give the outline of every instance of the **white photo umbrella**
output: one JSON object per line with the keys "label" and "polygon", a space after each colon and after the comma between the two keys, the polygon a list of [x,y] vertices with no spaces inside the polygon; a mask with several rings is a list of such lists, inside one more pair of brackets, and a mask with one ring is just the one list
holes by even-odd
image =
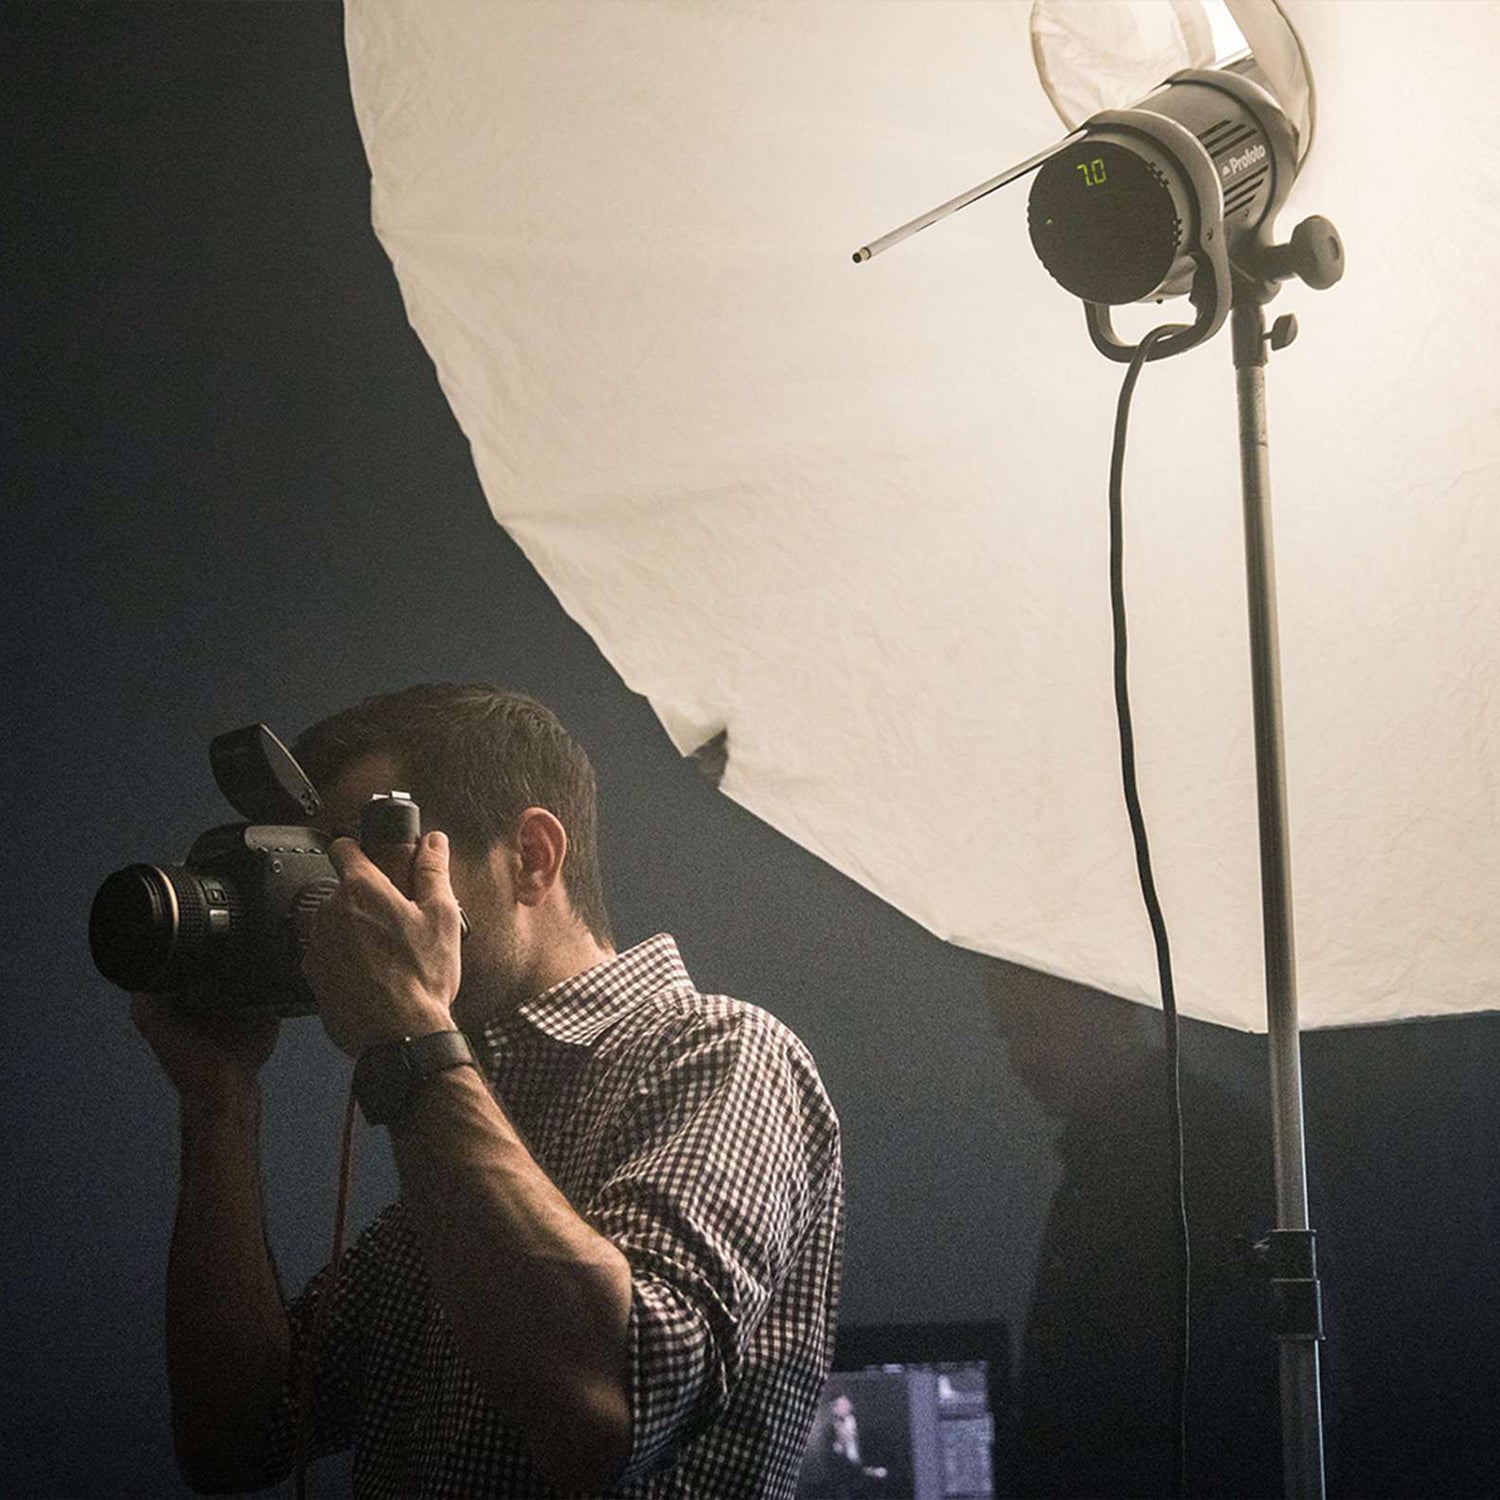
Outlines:
{"label": "white photo umbrella", "polygon": [[[727,752],[723,791],[947,940],[1152,1004],[1160,1000],[1120,790],[1111,690],[1104,498],[1117,370],[1091,348],[1077,301],[1051,281],[1028,242],[1024,183],[1002,190],[866,267],[849,257],[870,236],[1050,145],[1061,133],[1035,63],[1031,5],[1022,0],[667,0],[659,2],[348,0],[347,33],[354,102],[372,168],[374,222],[473,454],[493,512],[685,754],[711,744]],[[1277,360],[1270,395],[1293,868],[1302,1018],[1314,1027],[1493,1007],[1500,964],[1499,393],[1490,368],[1500,317],[1489,283],[1500,215],[1499,7],[1484,0],[1283,0],[1317,76],[1317,138],[1281,222],[1325,213],[1349,245],[1349,275],[1328,294],[1291,286],[1270,311],[1301,314],[1302,340]],[[1248,1029],[1266,1027],[1234,388],[1227,336],[1146,369],[1137,396],[1125,483],[1132,687],[1143,798],[1183,1013]],[[1068,100],[1056,38],[1050,82],[1064,112],[1127,104],[1138,75],[1102,80]],[[1196,0],[1160,0],[1169,66],[1205,42]],[[1265,0],[1230,5],[1267,67],[1292,68]]]}
{"label": "white photo umbrella", "polygon": [[[1269,586],[1260,295],[1235,294],[1234,385],[1223,339],[1151,367],[1137,406],[1127,500],[1137,759],[1183,1012],[1270,1033],[1287,1490],[1321,1495],[1317,1285],[1307,1213],[1279,722],[1284,698],[1303,1017],[1320,1026],[1493,1007],[1500,889],[1495,481],[1500,471],[1500,404],[1487,366],[1500,321],[1483,279],[1500,213],[1500,109],[1486,103],[1500,23],[1496,4],[1156,0],[850,4],[837,1],[479,4],[348,0],[350,78],[373,174],[374,222],[477,463],[492,510],[631,686],[646,694],[680,751],[712,760],[727,793],[945,938],[1143,1001],[1160,999],[1117,774],[1103,496],[1111,386],[1097,306],[1084,339],[1075,303],[1040,271],[1018,193],[984,200],[901,254],[852,274],[853,226],[886,226],[1051,144],[1048,97],[1067,125],[1133,104],[1182,67],[1218,67],[1244,41],[1290,123],[1271,155],[1303,165],[1287,212],[1334,219],[1356,267],[1335,296],[1306,310],[1310,337],[1279,365],[1274,397],[1286,693],[1276,679],[1275,589]],[[1185,133],[1203,191],[1225,202],[1232,168]],[[1241,457],[1255,679],[1253,750],[1240,529]],[[1077,166],[1102,187],[1104,159]],[[1268,870],[1261,954],[1260,860]]]}

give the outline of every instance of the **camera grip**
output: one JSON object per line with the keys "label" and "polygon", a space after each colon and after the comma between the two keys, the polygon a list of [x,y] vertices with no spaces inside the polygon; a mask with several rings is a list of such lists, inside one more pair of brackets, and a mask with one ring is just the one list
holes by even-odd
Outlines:
{"label": "camera grip", "polygon": [[373,858],[381,846],[390,844],[415,846],[421,837],[420,807],[406,793],[393,791],[390,795],[373,795],[362,809],[359,841],[363,850]]}
{"label": "camera grip", "polygon": [[[404,894],[410,894],[410,862],[421,836],[420,809],[407,793],[393,790],[389,795],[375,794],[365,805],[361,813],[360,844],[363,851],[380,866]],[[466,939],[471,929],[467,915],[460,906],[461,937]],[[406,857],[398,863],[399,856],[391,845],[401,846]]]}

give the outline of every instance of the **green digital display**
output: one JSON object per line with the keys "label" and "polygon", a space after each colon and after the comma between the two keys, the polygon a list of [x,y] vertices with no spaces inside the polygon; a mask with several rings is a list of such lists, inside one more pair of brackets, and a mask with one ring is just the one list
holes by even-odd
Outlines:
{"label": "green digital display", "polygon": [[1027,206],[1032,245],[1049,272],[1065,289],[1087,301],[1119,306],[1151,296],[1168,278],[1179,255],[1184,223],[1170,182],[1148,153],[1152,148],[1107,139],[1088,142],[1053,156],[1038,172]]}

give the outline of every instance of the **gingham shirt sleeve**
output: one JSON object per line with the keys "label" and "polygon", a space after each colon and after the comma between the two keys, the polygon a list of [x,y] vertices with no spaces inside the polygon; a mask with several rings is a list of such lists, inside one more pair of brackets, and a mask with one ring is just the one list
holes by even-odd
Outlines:
{"label": "gingham shirt sleeve", "polygon": [[[309,1428],[309,1460],[350,1447],[358,1418],[362,1360],[361,1324],[376,1297],[375,1274],[380,1258],[378,1246],[391,1213],[389,1209],[373,1223],[343,1257],[337,1277],[331,1277],[326,1266],[287,1309],[291,1335],[291,1358],[288,1377],[268,1435],[268,1465],[273,1482],[285,1476],[296,1462],[301,1384],[309,1359],[316,1359],[314,1397]],[[315,1351],[311,1345],[318,1300],[323,1294],[330,1298]]]}
{"label": "gingham shirt sleeve", "polygon": [[713,1008],[674,1028],[642,1076],[620,1139],[618,1161],[590,1203],[587,1216],[627,1257],[633,1277],[629,1326],[629,1397],[633,1428],[632,1453],[620,1485],[630,1485],[673,1463],[682,1445],[716,1418],[733,1388],[743,1353],[816,1212],[824,1211],[838,1172],[837,1125],[802,1043],[766,1013],[748,1007]]}

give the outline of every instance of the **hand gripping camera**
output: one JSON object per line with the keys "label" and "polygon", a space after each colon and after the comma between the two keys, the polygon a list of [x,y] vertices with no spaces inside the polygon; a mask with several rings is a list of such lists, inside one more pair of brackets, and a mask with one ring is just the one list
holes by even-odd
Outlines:
{"label": "hand gripping camera", "polygon": [[[300,970],[312,917],[339,886],[323,833],[308,825],[322,805],[319,796],[292,755],[264,724],[256,724],[216,737],[210,744],[210,762],[216,783],[232,807],[248,821],[217,826],[198,836],[181,865],[132,864],[106,877],[94,898],[89,925],[90,952],[101,975],[129,991],[180,992],[184,1004],[220,1012],[253,1011],[286,1017],[316,1013],[317,1003]],[[367,853],[389,844],[414,845],[420,837],[420,809],[404,792],[371,798],[362,812],[360,842]]]}

